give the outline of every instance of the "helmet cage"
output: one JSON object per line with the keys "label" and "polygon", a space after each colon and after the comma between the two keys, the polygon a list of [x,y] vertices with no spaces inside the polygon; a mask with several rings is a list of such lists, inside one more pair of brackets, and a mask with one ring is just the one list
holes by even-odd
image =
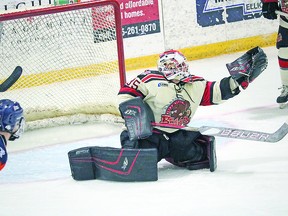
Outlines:
{"label": "helmet cage", "polygon": [[23,134],[25,126],[25,118],[23,117],[21,117],[19,121],[15,126],[13,132],[12,132],[10,137],[9,139],[10,141],[14,141],[14,140],[19,138]]}
{"label": "helmet cage", "polygon": [[159,56],[160,58],[158,62],[158,70],[163,73],[164,76],[169,80],[175,79],[177,80],[181,80],[189,75],[189,67],[187,63],[186,64],[186,59],[184,55],[180,52],[175,50],[171,50],[163,53]]}

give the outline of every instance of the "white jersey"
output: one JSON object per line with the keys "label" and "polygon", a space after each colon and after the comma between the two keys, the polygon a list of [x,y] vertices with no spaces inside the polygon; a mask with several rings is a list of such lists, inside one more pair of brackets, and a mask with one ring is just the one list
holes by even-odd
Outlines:
{"label": "white jersey", "polygon": [[[150,106],[154,114],[155,122],[158,123],[179,126],[187,126],[199,106],[217,105],[234,96],[240,92],[237,83],[231,78],[224,78],[220,81],[211,82],[197,76],[191,75],[179,84],[176,84],[166,79],[163,74],[157,71],[146,70],[145,72],[139,75],[120,89],[118,96],[119,98],[119,103],[135,97],[139,97]],[[161,130],[168,132],[172,132],[176,129],[168,129],[158,128]]]}

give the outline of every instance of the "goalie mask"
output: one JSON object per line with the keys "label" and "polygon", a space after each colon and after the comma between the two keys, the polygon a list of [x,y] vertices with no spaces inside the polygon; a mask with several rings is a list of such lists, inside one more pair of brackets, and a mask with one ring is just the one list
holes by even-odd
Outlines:
{"label": "goalie mask", "polygon": [[23,110],[18,102],[15,102],[8,99],[4,99],[0,100],[0,131],[7,132],[11,134],[9,140],[13,141],[21,136],[24,130],[25,122],[25,120],[23,114]]}
{"label": "goalie mask", "polygon": [[158,68],[159,72],[163,73],[167,80],[178,80],[180,81],[184,79],[190,75],[189,70],[188,64],[186,62],[186,57],[180,52],[176,50],[171,50],[163,53],[159,55],[160,58],[158,62]]}

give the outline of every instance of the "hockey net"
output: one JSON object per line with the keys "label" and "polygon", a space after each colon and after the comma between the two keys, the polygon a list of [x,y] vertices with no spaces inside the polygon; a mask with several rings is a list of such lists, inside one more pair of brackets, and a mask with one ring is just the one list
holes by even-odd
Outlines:
{"label": "hockey net", "polygon": [[8,98],[20,102],[24,110],[27,123],[27,130],[38,128],[77,123],[82,123],[102,120],[111,121],[119,115],[117,103],[117,93],[121,85],[125,84],[125,70],[120,7],[116,0],[106,1],[95,1],[59,6],[55,6],[8,13],[0,15],[0,82],[8,77],[15,67],[19,64],[23,69],[23,73],[20,79],[7,92],[1,93],[1,98]]}

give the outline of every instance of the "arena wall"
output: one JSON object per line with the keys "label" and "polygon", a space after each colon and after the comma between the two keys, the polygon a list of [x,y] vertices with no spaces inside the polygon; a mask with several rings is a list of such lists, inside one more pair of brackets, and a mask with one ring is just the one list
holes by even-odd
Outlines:
{"label": "arena wall", "polygon": [[[169,49],[179,49],[187,56],[188,60],[211,57],[218,55],[246,50],[255,46],[260,46],[262,47],[275,45],[278,20],[271,21],[263,18],[261,10],[261,0],[237,0],[231,1],[213,0],[118,0],[121,8],[126,64],[127,71],[141,68],[154,67],[159,53]],[[33,7],[55,5],[71,3],[71,0],[3,0],[0,4],[0,12],[3,13],[8,11],[24,9]],[[72,2],[77,2],[81,0],[72,0]]]}

